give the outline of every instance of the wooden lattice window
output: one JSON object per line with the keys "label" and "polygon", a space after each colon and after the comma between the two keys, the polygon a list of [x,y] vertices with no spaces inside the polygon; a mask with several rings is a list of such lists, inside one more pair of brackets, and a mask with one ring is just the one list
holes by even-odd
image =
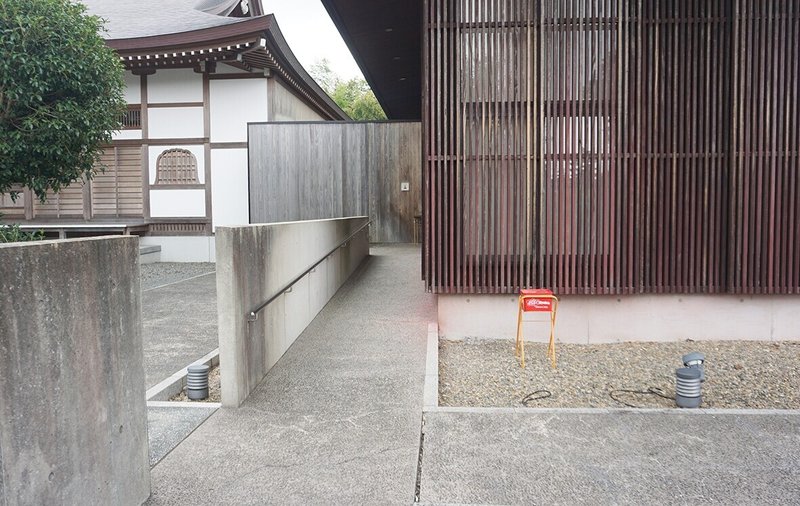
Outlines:
{"label": "wooden lattice window", "polygon": [[141,111],[141,105],[128,105],[127,112],[123,113],[122,120],[122,124],[123,130],[134,130],[142,128],[141,120],[142,116]]}
{"label": "wooden lattice window", "polygon": [[198,184],[197,160],[193,153],[185,149],[176,148],[167,150],[160,154],[157,160],[157,171],[156,184]]}

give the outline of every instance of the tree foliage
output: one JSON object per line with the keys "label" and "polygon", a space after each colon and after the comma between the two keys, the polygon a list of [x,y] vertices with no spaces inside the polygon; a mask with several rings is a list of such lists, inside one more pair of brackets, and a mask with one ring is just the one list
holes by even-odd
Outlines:
{"label": "tree foliage", "polygon": [[331,68],[330,63],[327,59],[323,59],[311,67],[310,73],[317,82],[331,97],[338,106],[354,120],[362,121],[373,120],[385,120],[387,117],[365,79],[355,78],[348,80],[341,79]]}
{"label": "tree foliage", "polygon": [[0,0],[0,135],[0,193],[7,193],[17,184],[30,187],[41,200],[48,190],[56,191],[83,177],[91,177],[99,161],[100,146],[111,142],[111,132],[120,129],[121,116],[125,109],[123,71],[117,55],[107,47],[99,34],[102,29],[102,19],[86,15],[85,7],[70,0]]}

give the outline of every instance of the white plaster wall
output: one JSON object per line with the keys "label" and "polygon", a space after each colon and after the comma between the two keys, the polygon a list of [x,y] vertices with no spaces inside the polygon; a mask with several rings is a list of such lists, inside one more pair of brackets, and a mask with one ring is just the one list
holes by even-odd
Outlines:
{"label": "white plaster wall", "polygon": [[150,190],[150,213],[152,218],[161,217],[204,217],[206,213],[205,206],[205,190],[201,189],[185,190]]}
{"label": "white plaster wall", "polygon": [[248,167],[247,149],[214,149],[211,153],[212,202],[213,226],[228,226],[245,225],[249,223]]}
{"label": "white plaster wall", "polygon": [[141,77],[126,71],[123,77],[125,85],[125,89],[123,93],[124,98],[128,104],[141,104]]}
{"label": "white plaster wall", "polygon": [[[129,72],[125,72],[123,78],[125,85],[123,92],[123,97],[128,104],[141,104],[141,77],[133,75]],[[114,132],[112,134],[112,140],[142,139],[142,130],[125,130]]]}
{"label": "white plaster wall", "polygon": [[161,247],[161,262],[215,262],[215,237],[181,236],[147,236],[140,238],[140,246],[154,246],[156,245]]}
{"label": "white plaster wall", "polygon": [[142,130],[136,129],[138,130],[124,130],[115,132],[111,135],[113,140],[119,140],[132,139],[137,140],[142,139]]}
{"label": "white plaster wall", "polygon": [[216,74],[237,74],[248,73],[244,70],[224,63],[218,63],[216,69]]}
{"label": "white plaster wall", "polygon": [[203,95],[202,74],[196,73],[191,69],[171,69],[169,70],[159,70],[154,74],[147,76],[147,83],[148,103],[203,102]]}
{"label": "white plaster wall", "polygon": [[247,123],[267,121],[267,83],[265,79],[233,79],[211,80],[210,85],[210,102],[211,142],[247,142]]}
{"label": "white plaster wall", "polygon": [[[800,340],[800,296],[668,295],[641,295],[637,296],[562,296],[557,310],[556,339],[562,342],[588,344],[635,341],[728,340]],[[514,339],[516,334],[517,312],[517,297],[513,295],[486,295],[468,296],[439,294],[438,299],[438,318],[441,336],[451,339],[470,337]],[[526,340],[545,343],[550,336],[545,313],[526,313],[523,321],[539,321],[523,325]]]}
{"label": "white plaster wall", "polygon": [[165,151],[176,148],[185,149],[191,152],[197,160],[198,168],[198,180],[201,184],[205,184],[205,153],[203,145],[175,145],[173,146],[149,146],[148,150],[149,164],[149,180],[150,184],[155,184],[157,173],[157,164],[158,156]]}
{"label": "white plaster wall", "polygon": [[180,107],[178,108],[152,108],[148,110],[148,125],[149,137],[154,139],[165,138],[202,138],[204,134],[203,115],[203,107]]}

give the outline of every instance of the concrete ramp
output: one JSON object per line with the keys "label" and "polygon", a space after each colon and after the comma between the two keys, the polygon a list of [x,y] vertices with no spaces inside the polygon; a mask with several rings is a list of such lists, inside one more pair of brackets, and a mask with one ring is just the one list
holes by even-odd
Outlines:
{"label": "concrete ramp", "polygon": [[420,256],[418,246],[372,248],[371,256],[343,287],[277,363],[239,409],[220,409],[153,469],[153,494],[149,504],[337,504],[412,503],[414,498],[420,432],[427,324],[435,319],[435,297],[425,293],[418,274]]}

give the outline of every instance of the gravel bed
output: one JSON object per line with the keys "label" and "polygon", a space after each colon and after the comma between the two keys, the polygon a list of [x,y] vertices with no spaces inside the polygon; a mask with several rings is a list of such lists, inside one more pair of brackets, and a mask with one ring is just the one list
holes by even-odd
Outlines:
{"label": "gravel bed", "polygon": [[210,369],[209,374],[209,395],[207,399],[195,401],[188,398],[185,386],[180,394],[178,394],[170,398],[169,401],[184,402],[212,402],[217,403],[221,402],[220,381],[220,377],[219,366],[215,366]]}
{"label": "gravel bed", "polygon": [[[636,407],[659,408],[674,407],[675,369],[682,366],[681,356],[696,350],[706,355],[706,380],[703,384],[703,408],[800,409],[800,342],[702,341],[697,342],[649,343],[643,342],[593,345],[557,344],[558,369],[552,370],[546,355],[547,344],[526,343],[526,369],[521,369],[515,356],[513,341],[468,339],[463,341],[439,340],[439,406],[488,407],[574,407],[619,408],[629,404]],[[551,392],[549,397],[522,403],[524,396],[540,390]],[[652,388],[660,389],[669,399],[650,394],[638,394],[618,391],[623,390],[647,391]],[[533,397],[545,397],[547,393],[541,392]],[[610,393],[620,400],[615,402]]]}
{"label": "gravel bed", "polygon": [[191,278],[203,274],[209,273],[215,271],[215,263],[180,263],[164,262],[160,263],[141,264],[140,269],[141,289],[146,290]]}

